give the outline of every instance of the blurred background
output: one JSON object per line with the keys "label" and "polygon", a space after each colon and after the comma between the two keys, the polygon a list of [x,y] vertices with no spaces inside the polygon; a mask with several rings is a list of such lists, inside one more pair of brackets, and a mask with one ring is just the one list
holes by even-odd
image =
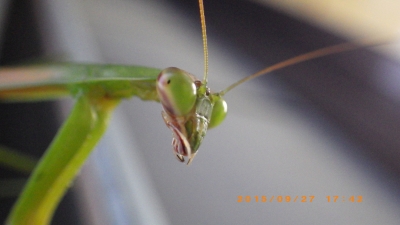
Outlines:
{"label": "blurred background", "polygon": [[[123,102],[115,113],[109,130],[91,157],[56,213],[53,224],[327,224],[397,224],[400,220],[400,153],[400,77],[396,41],[400,18],[398,14],[400,4],[393,1],[283,1],[205,0],[205,9],[208,32],[210,69],[209,84],[212,90],[218,91],[232,83],[267,66],[306,52],[347,41],[370,37],[394,40],[392,45],[381,48],[370,48],[328,56],[283,69],[272,74],[243,84],[226,95],[229,111],[226,121],[219,127],[209,131],[191,167],[178,162],[172,152],[170,132],[163,123],[160,104],[132,99]],[[203,58],[201,34],[197,1],[179,0],[91,0],[77,1],[48,0],[22,1],[1,1],[1,65],[8,65],[34,59],[58,58],[70,61],[142,65],[157,68],[177,66],[202,78]],[[1,143],[40,157],[73,102],[69,99],[54,103],[4,104],[0,106],[0,137]],[[2,198],[0,216],[5,218],[15,198]],[[291,202],[260,202],[262,197],[292,196]],[[7,178],[22,176],[2,168],[0,177]],[[296,196],[307,196],[307,203],[292,202]],[[362,196],[362,203],[351,202],[350,196]],[[238,202],[238,196],[250,196],[250,202]],[[338,196],[337,202],[333,202],[333,196]],[[314,196],[312,203],[309,196]]]}

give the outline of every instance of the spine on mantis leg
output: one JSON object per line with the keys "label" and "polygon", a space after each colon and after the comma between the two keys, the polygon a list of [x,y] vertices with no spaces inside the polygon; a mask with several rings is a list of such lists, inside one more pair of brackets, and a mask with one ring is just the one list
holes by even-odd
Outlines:
{"label": "spine on mantis leg", "polygon": [[107,126],[111,113],[120,100],[107,98],[91,98],[85,95],[77,96],[77,101],[69,117],[62,127],[33,172],[24,190],[15,204],[6,222],[7,225],[42,225],[49,224],[56,207],[85,161],[103,134]]}

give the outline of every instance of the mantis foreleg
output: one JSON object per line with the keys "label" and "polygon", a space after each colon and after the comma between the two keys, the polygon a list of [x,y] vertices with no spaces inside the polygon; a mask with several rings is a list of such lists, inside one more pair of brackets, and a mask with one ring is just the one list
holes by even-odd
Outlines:
{"label": "mantis foreleg", "polygon": [[100,98],[92,99],[84,95],[78,97],[74,107],[70,115],[58,133],[40,161],[29,180],[26,187],[13,208],[11,213],[8,218],[6,224],[10,225],[19,224],[41,225],[49,223],[56,207],[90,153],[102,136],[107,127],[110,116],[114,108],[119,103],[119,99]]}

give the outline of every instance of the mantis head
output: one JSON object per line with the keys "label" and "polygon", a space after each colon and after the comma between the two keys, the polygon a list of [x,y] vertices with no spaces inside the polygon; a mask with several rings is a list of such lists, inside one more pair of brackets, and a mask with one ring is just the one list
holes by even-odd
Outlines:
{"label": "mantis head", "polygon": [[192,75],[185,71],[174,67],[170,67],[163,70],[158,76],[156,88],[161,103],[163,107],[162,116],[167,127],[172,131],[173,137],[172,142],[173,150],[179,161],[184,162],[186,156],[188,160],[187,164],[190,164],[197,152],[197,151],[205,136],[207,129],[219,125],[225,118],[227,111],[227,105],[219,93],[212,94],[206,84],[197,79]]}

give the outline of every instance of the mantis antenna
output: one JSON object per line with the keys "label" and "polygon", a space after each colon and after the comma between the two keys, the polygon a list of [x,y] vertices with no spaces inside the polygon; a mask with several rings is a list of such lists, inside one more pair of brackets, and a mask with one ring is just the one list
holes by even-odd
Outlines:
{"label": "mantis antenna", "polygon": [[206,84],[207,84],[208,80],[208,49],[207,42],[206,25],[205,20],[204,9],[203,0],[199,0],[200,16],[201,25],[202,31],[203,49],[204,57],[204,74],[203,83]]}
{"label": "mantis antenna", "polygon": [[391,41],[386,40],[382,41],[382,39],[379,40],[370,38],[372,39],[365,39],[360,41],[359,40],[357,44],[349,42],[339,44],[319,49],[300,55],[294,57],[265,68],[232,84],[225,89],[219,92],[222,97],[223,95],[237,86],[245,82],[250,80],[277,70],[306,61],[307,61],[325,56],[334,54],[342,52],[354,50],[359,48],[376,46],[386,44]]}
{"label": "mantis antenna", "polygon": [[[278,63],[263,69],[232,84],[225,89],[219,92],[219,95],[223,96],[226,93],[237,86],[247,81],[269,73],[282,68],[302,62],[321,57],[333,54],[356,49],[366,45],[368,46],[378,44],[369,40],[365,40],[359,45],[351,43],[344,43],[320,49],[300,55]],[[207,86],[208,80],[208,48],[207,41],[206,26],[203,0],[199,0],[200,18],[201,24],[203,45],[204,61],[204,73],[203,84]]]}
{"label": "mantis antenna", "polygon": [[[387,43],[386,41],[378,41],[374,39],[366,39],[358,42],[358,44],[353,43],[349,42],[323,48],[294,57],[284,61],[280,62],[268,67],[263,69],[232,84],[225,89],[218,93],[221,97],[226,93],[242,83],[277,70],[306,61],[325,56],[347,51],[353,50],[367,46],[370,47]],[[200,16],[201,25],[202,31],[203,49],[204,57],[204,73],[203,84],[207,86],[208,80],[208,52],[207,39],[205,18],[203,0],[199,0]]]}

